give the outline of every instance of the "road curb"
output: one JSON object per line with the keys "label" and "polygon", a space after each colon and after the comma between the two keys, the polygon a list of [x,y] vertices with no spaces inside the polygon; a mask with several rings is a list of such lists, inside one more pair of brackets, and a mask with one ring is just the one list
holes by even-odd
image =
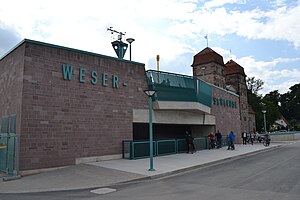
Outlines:
{"label": "road curb", "polygon": [[160,174],[149,176],[144,177],[126,181],[121,182],[114,184],[109,185],[106,187],[112,186],[116,186],[124,184],[133,183],[137,183],[145,181],[160,179],[161,179],[172,176],[185,173],[188,173],[194,170],[198,170],[198,169],[212,166],[221,164],[222,163],[243,158],[246,156],[250,156],[265,152],[271,151],[272,150],[281,148],[285,146],[286,145],[281,144],[279,145],[270,147],[247,153],[234,156],[214,161],[201,164],[189,167],[176,170],[173,171]]}

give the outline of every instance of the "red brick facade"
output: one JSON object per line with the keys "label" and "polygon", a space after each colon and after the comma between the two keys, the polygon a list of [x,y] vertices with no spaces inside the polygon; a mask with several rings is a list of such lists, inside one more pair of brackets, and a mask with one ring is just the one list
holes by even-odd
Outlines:
{"label": "red brick facade", "polygon": [[[143,92],[147,87],[144,65],[139,63],[124,61],[109,57],[26,40],[23,44],[19,46],[10,54],[1,60],[1,80],[5,86],[0,88],[5,91],[0,101],[1,115],[17,113],[19,130],[16,132],[21,133],[20,144],[20,170],[26,170],[61,166],[75,164],[76,158],[121,154],[122,140],[132,139],[132,128],[133,108],[147,109],[148,105],[147,97]],[[70,80],[64,80],[62,65],[72,66],[73,74]]]}
{"label": "red brick facade", "polygon": [[216,120],[216,130],[219,130],[222,134],[227,135],[232,131],[236,134],[236,135],[240,133],[241,127],[240,117],[239,104],[239,96],[235,94],[229,92],[217,87],[212,87],[212,98],[213,100],[212,105],[211,114],[215,116]]}
{"label": "red brick facade", "polygon": [[[122,140],[133,140],[133,109],[148,110],[148,98],[143,91],[148,88],[144,64],[53,45],[29,40],[25,40],[0,60],[0,116],[16,114],[17,118],[17,134],[20,139],[19,164],[20,171],[63,166],[75,164],[77,159],[113,155],[120,155],[122,151]],[[241,129],[240,106],[240,96],[225,90],[222,83],[220,87],[212,86],[212,102],[211,115],[215,116],[216,124],[198,124],[194,125],[201,133],[206,134],[205,130],[220,130],[223,135],[233,131],[238,135]],[[210,66],[207,62],[206,72],[217,73],[222,78],[221,82],[224,82],[223,71],[213,62]],[[177,127],[185,128],[192,127],[191,123],[177,125]],[[217,56],[218,63],[223,61],[221,56]],[[175,122],[167,125],[176,127]],[[160,125],[161,130],[165,129],[164,125]],[[146,126],[145,122],[137,125]],[[199,116],[205,118],[202,112]],[[185,116],[189,117],[185,110]],[[218,78],[213,79],[218,82]]]}
{"label": "red brick facade", "polygon": [[[21,109],[22,103],[23,81],[24,57],[24,45],[20,45],[17,49],[6,55],[5,59],[0,60],[0,116],[8,116],[16,114],[17,118],[17,132],[21,132]],[[1,127],[1,122],[0,125]]]}

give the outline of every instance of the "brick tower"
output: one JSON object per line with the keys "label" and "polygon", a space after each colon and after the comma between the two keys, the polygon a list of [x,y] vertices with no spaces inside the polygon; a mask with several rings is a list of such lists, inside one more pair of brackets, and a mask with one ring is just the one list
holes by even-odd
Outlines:
{"label": "brick tower", "polygon": [[248,122],[249,118],[249,114],[247,94],[246,75],[244,71],[244,68],[232,60],[229,60],[225,65],[224,72],[225,76],[226,84],[232,86],[236,91],[239,96],[240,113],[241,119],[241,131],[244,131],[249,132],[254,130],[250,130],[249,124]]}
{"label": "brick tower", "polygon": [[200,52],[194,56],[193,64],[191,65],[193,68],[193,76],[198,77],[196,78],[202,79],[208,82],[220,87],[225,88],[225,82],[224,69],[225,65],[224,64],[223,57],[211,49],[211,48],[207,47]]}

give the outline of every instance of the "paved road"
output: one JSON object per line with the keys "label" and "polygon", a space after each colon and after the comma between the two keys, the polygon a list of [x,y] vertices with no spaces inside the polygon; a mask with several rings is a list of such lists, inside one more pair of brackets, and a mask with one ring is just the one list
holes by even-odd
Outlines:
{"label": "paved road", "polygon": [[238,159],[232,159],[220,164],[205,167],[188,172],[159,179],[134,183],[112,186],[117,191],[106,194],[95,194],[90,192],[90,190],[82,190],[58,192],[33,193],[25,194],[1,194],[1,200],[22,199],[22,200],[31,199],[43,199],[47,200],[58,199],[107,199],[111,200],[118,199],[133,200],[131,199],[151,200],[155,199],[174,200],[190,199],[213,200],[222,199],[227,200],[270,200],[300,200],[300,142],[281,148]]}

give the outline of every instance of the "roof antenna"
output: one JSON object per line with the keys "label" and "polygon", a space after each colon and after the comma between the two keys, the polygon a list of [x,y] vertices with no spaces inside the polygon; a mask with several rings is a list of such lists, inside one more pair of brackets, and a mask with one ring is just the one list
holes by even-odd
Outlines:
{"label": "roof antenna", "polygon": [[107,31],[111,31],[111,34],[117,33],[118,35],[118,39],[114,41],[111,43],[119,59],[120,57],[122,60],[126,52],[128,46],[129,45],[123,42],[122,41],[122,36],[123,36],[127,33],[125,32],[120,32],[113,29],[113,27],[109,27],[108,29],[107,27]]}

